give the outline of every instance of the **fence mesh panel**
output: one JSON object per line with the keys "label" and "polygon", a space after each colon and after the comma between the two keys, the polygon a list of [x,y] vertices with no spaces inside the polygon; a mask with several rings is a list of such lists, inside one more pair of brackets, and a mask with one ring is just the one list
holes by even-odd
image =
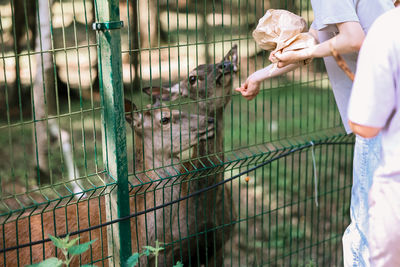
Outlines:
{"label": "fence mesh panel", "polygon": [[[269,66],[268,53],[258,47],[252,37],[252,31],[267,9],[286,9],[300,15],[310,24],[314,18],[310,2],[305,0],[125,0],[0,0],[0,266],[25,266],[53,257],[64,257],[48,239],[49,235],[60,236],[70,233],[81,238],[79,243],[95,240],[90,249],[74,258],[71,265],[123,266],[132,254],[140,253],[139,266],[173,266],[179,261],[185,266],[342,266],[341,236],[349,222],[349,207],[352,176],[353,137],[345,134],[322,60],[316,60],[290,73],[263,82],[260,92],[254,100],[248,101],[234,91],[253,71]],[[143,253],[158,244],[164,248],[156,255]]]}

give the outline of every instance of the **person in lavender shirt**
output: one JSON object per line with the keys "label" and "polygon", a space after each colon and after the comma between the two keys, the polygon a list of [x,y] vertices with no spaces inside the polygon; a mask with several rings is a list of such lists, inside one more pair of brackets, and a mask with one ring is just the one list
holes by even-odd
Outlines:
{"label": "person in lavender shirt", "polygon": [[397,29],[400,24],[400,8],[396,8],[378,18],[371,28],[362,47],[358,61],[357,70],[349,105],[349,124],[353,132],[365,138],[374,138],[381,131],[382,147],[382,159],[374,174],[373,182],[369,195],[369,222],[370,262],[371,266],[400,266],[400,233],[399,229],[400,221],[400,102],[400,34]]}
{"label": "person in lavender shirt", "polygon": [[[353,83],[339,67],[331,55],[330,45],[342,56],[353,72],[356,68],[358,53],[367,32],[376,18],[394,7],[393,0],[311,0],[312,7],[314,12],[314,20],[309,31],[319,43],[315,46],[300,50],[282,53],[273,51],[270,55],[270,60],[274,57],[279,60],[278,68],[274,68],[270,65],[251,74],[243,84],[235,90],[239,92],[248,100],[253,99],[259,92],[261,82],[265,80],[282,74],[301,66],[306,59],[318,57],[324,58],[325,65],[346,133],[352,133],[348,124],[347,109]],[[357,136],[354,150],[353,169],[353,181],[350,210],[351,223],[347,228],[343,236],[344,266],[369,266],[368,233],[368,193],[372,183],[373,174],[380,160],[380,135],[370,139]]]}

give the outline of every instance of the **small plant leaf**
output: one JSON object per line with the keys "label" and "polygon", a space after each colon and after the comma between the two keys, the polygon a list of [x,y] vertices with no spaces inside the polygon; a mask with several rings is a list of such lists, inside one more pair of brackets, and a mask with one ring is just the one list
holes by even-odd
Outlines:
{"label": "small plant leaf", "polygon": [[143,246],[143,249],[153,252],[157,250],[157,249],[151,246]]}
{"label": "small plant leaf", "polygon": [[141,248],[149,250],[151,253],[158,252],[162,250],[163,250],[165,249],[161,246],[159,246],[160,242],[159,244],[157,240],[156,243],[156,247],[148,246],[144,246]]}
{"label": "small plant leaf", "polygon": [[66,242],[66,244],[69,240],[69,232],[62,240]]}
{"label": "small plant leaf", "polygon": [[172,267],[183,267],[184,266],[183,263],[182,263],[179,261],[177,261],[175,265]]}
{"label": "small plant leaf", "polygon": [[66,248],[66,244],[65,239],[63,239],[53,236],[49,234],[49,237],[53,243],[57,248],[64,249]]}
{"label": "small plant leaf", "polygon": [[72,247],[75,246],[76,242],[77,243],[80,238],[78,237],[70,241],[66,240],[67,244],[66,242],[66,247],[65,247],[67,250]]}
{"label": "small plant leaf", "polygon": [[53,257],[48,259],[46,259],[45,261],[35,264],[27,266],[29,267],[58,267],[62,266],[63,262],[63,261],[57,258]]}
{"label": "small plant leaf", "polygon": [[137,262],[138,263],[140,255],[139,253],[134,253],[133,255],[128,258],[127,263],[126,262],[127,267],[132,267],[136,266]]}
{"label": "small plant leaf", "polygon": [[94,240],[92,240],[86,243],[85,243],[68,248],[68,253],[72,255],[77,255],[81,254],[87,250],[89,249],[90,245],[96,241],[96,239]]}
{"label": "small plant leaf", "polygon": [[150,254],[150,250],[149,249],[145,249],[140,255],[141,257],[142,255],[149,256]]}
{"label": "small plant leaf", "polygon": [[95,265],[90,264],[86,264],[82,266],[80,267],[98,267]]}

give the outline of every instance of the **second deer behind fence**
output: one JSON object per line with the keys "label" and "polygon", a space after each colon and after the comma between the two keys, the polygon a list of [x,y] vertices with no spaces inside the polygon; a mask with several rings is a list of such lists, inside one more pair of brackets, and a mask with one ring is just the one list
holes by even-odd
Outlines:
{"label": "second deer behind fence", "polygon": [[[224,151],[223,147],[224,133],[224,111],[231,98],[233,80],[238,69],[238,60],[237,47],[235,44],[221,61],[215,64],[207,64],[199,65],[190,72],[187,78],[168,88],[146,88],[145,93],[152,94],[157,104],[161,99],[168,102],[182,98],[188,98],[196,101],[197,105],[193,110],[198,112],[199,116],[208,116],[215,119],[215,134],[212,139],[200,140],[195,151],[199,160],[195,162],[195,168],[209,168],[207,175],[193,178],[190,184],[190,191],[193,192],[221,182],[224,178],[223,166],[224,162]],[[189,235],[196,236],[191,243],[191,250],[200,250],[201,258],[192,259],[191,266],[205,264],[209,266],[223,266],[224,245],[230,239],[233,228],[232,224],[236,219],[236,213],[230,190],[227,186],[222,185],[190,200],[188,205],[194,210],[193,215],[189,217],[187,223],[190,227]]]}

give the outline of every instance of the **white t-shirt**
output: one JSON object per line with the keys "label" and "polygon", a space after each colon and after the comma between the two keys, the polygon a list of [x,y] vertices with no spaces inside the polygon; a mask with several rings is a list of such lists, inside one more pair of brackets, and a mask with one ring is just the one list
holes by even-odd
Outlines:
{"label": "white t-shirt", "polygon": [[397,8],[378,18],[371,28],[364,42],[360,52],[355,80],[349,106],[349,119],[354,122],[361,125],[373,127],[382,128],[382,162],[376,173],[381,176],[400,175],[400,62],[400,8]]}
{"label": "white t-shirt", "polygon": [[[318,30],[319,40],[321,43],[333,37],[339,32],[335,24],[345,22],[354,21],[358,21],[366,34],[370,27],[377,17],[389,10],[394,8],[392,0],[311,0],[314,13],[314,21],[311,28]],[[351,132],[347,122],[347,108],[351,92],[352,82],[338,66],[333,57],[325,57],[324,59],[329,78],[335,97],[336,102],[342,119],[343,124],[347,132]],[[356,67],[358,52],[342,55],[342,56],[354,73]]]}

